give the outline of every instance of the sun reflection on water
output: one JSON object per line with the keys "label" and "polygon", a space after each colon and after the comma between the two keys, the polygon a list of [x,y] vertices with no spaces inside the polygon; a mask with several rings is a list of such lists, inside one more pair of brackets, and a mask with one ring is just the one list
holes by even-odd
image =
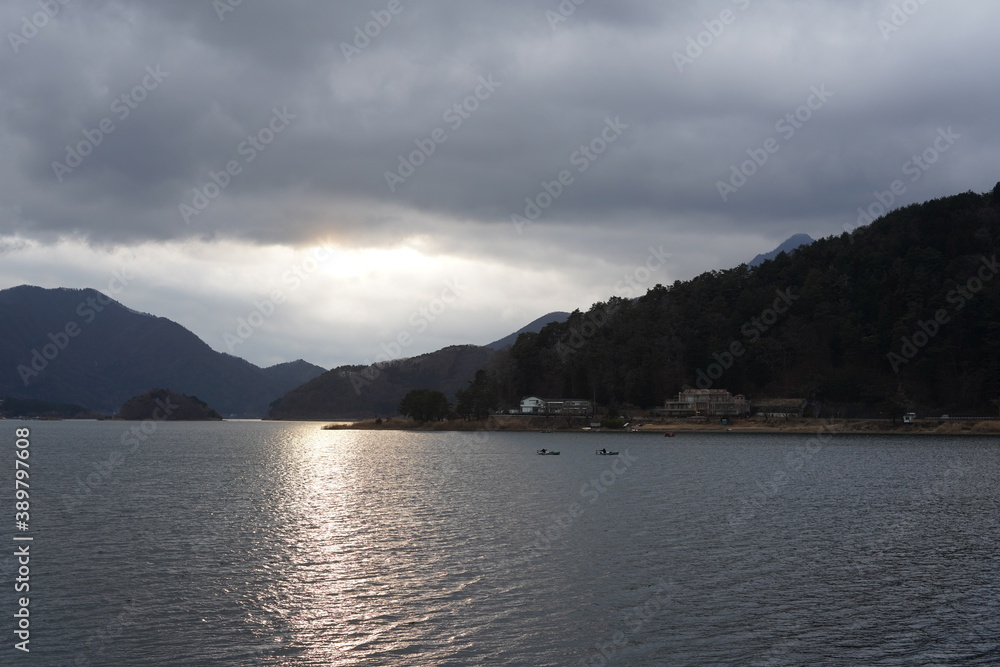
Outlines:
{"label": "sun reflection on water", "polygon": [[394,477],[399,467],[380,465],[389,453],[380,433],[358,431],[323,431],[315,423],[288,430],[288,436],[277,445],[275,472],[264,512],[271,514],[274,531],[270,539],[281,545],[283,566],[279,576],[273,576],[263,595],[280,614],[285,630],[281,643],[286,651],[308,646],[308,656],[296,655],[296,662],[304,658],[323,664],[356,664],[356,656],[372,650],[394,650],[394,628],[404,620],[387,602],[398,604],[398,589],[413,583],[400,581],[399,556],[408,548],[409,538],[405,525],[412,515],[405,503],[400,503],[401,481]]}

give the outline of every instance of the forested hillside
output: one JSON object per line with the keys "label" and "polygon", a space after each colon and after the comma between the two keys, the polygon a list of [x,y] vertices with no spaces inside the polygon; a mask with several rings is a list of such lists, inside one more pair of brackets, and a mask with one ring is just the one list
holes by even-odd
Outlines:
{"label": "forested hillside", "polygon": [[893,412],[905,407],[995,414],[1000,393],[1000,280],[996,260],[1000,223],[1000,184],[984,196],[970,192],[900,209],[852,233],[826,238],[752,268],[745,265],[654,288],[634,302],[617,298],[571,314],[567,322],[550,324],[539,333],[521,335],[506,358],[498,359],[492,371],[507,403],[515,402],[522,395],[596,397],[598,402],[656,406],[686,386],[723,388],[754,397],[801,397],[827,403],[860,403]]}
{"label": "forested hillside", "polygon": [[492,357],[498,353],[489,348],[468,345],[447,347],[437,351],[411,358],[390,361],[381,365],[361,366],[346,366],[335,368],[294,389],[272,403],[268,417],[275,419],[349,419],[395,415],[402,399],[411,389],[430,389],[444,393],[452,401],[456,391],[465,387],[479,369],[489,364]]}

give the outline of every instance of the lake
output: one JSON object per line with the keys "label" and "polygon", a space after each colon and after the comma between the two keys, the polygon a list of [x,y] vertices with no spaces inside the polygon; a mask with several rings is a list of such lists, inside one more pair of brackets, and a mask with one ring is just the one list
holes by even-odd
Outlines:
{"label": "lake", "polygon": [[[48,665],[1000,665],[1000,449],[996,438],[722,434],[470,433],[323,431],[317,423],[245,422],[199,423],[4,422],[8,539],[30,535],[30,662]],[[31,524],[26,534],[13,528],[15,429],[30,427]],[[8,652],[14,642],[16,560],[8,554],[0,565]],[[601,447],[622,451],[618,457],[594,455]],[[559,456],[536,456],[542,447],[561,451]]]}

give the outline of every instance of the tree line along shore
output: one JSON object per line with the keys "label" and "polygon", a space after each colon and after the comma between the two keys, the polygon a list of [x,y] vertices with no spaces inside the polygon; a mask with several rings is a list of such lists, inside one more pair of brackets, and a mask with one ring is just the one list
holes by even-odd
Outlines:
{"label": "tree line along shore", "polygon": [[981,436],[1000,435],[1000,420],[952,420],[926,419],[907,424],[889,419],[832,419],[810,418],[768,419],[731,419],[723,426],[718,420],[701,422],[684,420],[645,421],[631,424],[624,428],[604,428],[591,426],[591,421],[586,418],[520,416],[492,416],[482,420],[463,420],[419,421],[402,418],[374,419],[323,425],[323,430],[398,430],[421,431],[460,431],[562,432],[664,434],[669,433],[803,433],[829,432],[847,434],[926,435],[977,435]]}

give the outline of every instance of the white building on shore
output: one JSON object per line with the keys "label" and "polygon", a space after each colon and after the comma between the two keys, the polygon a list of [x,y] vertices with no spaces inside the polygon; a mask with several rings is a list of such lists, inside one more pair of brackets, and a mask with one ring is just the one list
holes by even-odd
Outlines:
{"label": "white building on shore", "polygon": [[581,416],[590,416],[593,412],[593,402],[583,399],[546,399],[533,396],[523,398],[520,402],[520,414],[560,415]]}
{"label": "white building on shore", "polygon": [[751,408],[750,403],[742,394],[732,395],[729,391],[722,389],[688,389],[679,393],[676,398],[666,401],[661,411],[664,415],[672,417],[707,416],[734,416],[749,415]]}

